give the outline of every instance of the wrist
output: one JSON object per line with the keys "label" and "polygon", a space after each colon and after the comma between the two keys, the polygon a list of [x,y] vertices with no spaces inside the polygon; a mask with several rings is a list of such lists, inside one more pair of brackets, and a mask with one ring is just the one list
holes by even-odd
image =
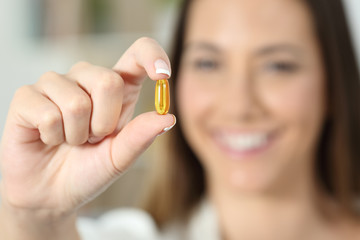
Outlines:
{"label": "wrist", "polygon": [[0,239],[9,240],[27,239],[29,240],[54,239],[52,240],[63,239],[72,239],[76,240],[80,238],[76,229],[76,214],[61,219],[45,221],[45,218],[41,218],[26,211],[21,213],[18,209],[14,211],[0,205]]}
{"label": "wrist", "polygon": [[20,239],[35,240],[49,239],[58,240],[63,239],[76,240],[80,239],[76,227],[76,217],[77,219],[76,212],[64,214],[57,213],[55,214],[51,211],[44,209],[18,208],[13,206],[6,201],[6,198],[2,198],[0,209],[0,239],[9,240],[16,240]]}

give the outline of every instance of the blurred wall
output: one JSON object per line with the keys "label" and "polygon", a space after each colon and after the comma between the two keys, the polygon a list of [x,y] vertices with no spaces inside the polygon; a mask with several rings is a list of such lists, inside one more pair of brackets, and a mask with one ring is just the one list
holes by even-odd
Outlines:
{"label": "blurred wall", "polygon": [[358,0],[342,0],[347,4],[345,5],[348,16],[353,34],[353,38],[357,53],[358,61],[360,67],[360,13],[360,1]]}

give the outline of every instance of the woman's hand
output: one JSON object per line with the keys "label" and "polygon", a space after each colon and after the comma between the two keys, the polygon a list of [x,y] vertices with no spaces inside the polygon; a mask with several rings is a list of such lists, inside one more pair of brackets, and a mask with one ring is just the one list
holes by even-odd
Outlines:
{"label": "woman's hand", "polygon": [[165,61],[166,65],[171,66],[166,53],[153,39],[141,38],[128,49],[111,70],[83,62],[74,65],[68,73],[63,75],[52,72],[45,73],[36,84],[22,87],[17,91],[10,107],[1,147],[1,161],[2,177],[1,188],[3,208],[10,208],[22,213],[30,213],[34,220],[54,221],[72,215],[76,209],[99,194],[127,169],[131,164],[153,141],[164,129],[173,125],[175,120],[172,114],[160,115],[154,112],[144,113],[131,120],[144,78],[147,74],[152,80],[168,78],[166,74],[156,73],[155,62],[163,68],[167,68],[158,59]]}

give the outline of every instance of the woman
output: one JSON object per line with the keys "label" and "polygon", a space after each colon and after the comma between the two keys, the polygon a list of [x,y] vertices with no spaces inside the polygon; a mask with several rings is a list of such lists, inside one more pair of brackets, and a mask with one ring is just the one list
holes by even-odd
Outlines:
{"label": "woman", "polygon": [[[359,151],[355,144],[360,141],[359,78],[346,24],[340,1],[260,0],[195,1],[186,1],[179,26],[173,66],[173,106],[179,121],[172,135],[172,158],[167,160],[149,193],[145,207],[151,215],[151,220],[141,212],[115,212],[99,224],[80,222],[79,231],[83,237],[109,239],[112,233],[123,239],[179,238],[184,239],[318,239],[357,239],[360,235],[360,224],[355,202],[359,194]],[[170,129],[176,123],[172,114],[161,116],[153,112],[142,114],[130,121],[143,79],[146,73],[153,81],[170,76],[170,63],[164,51],[151,39],[144,38],[135,42],[124,54],[111,70],[86,63],[78,63],[67,74],[47,73],[34,85],[21,88],[15,95],[10,110],[2,141],[1,160],[3,178],[1,188],[3,201],[0,214],[2,239],[79,239],[76,224],[76,209],[100,193],[125,171],[138,155],[142,153],[158,135]],[[212,231],[212,235],[204,238],[205,231]],[[141,236],[140,229],[147,229],[147,233]],[[160,230],[155,232],[154,219]],[[214,221],[209,223],[209,215]]]}

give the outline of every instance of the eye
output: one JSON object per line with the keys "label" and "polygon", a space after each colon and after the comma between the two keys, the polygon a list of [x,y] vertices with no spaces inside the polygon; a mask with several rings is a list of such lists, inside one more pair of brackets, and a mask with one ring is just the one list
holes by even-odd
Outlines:
{"label": "eye", "polygon": [[209,71],[217,69],[219,67],[219,63],[217,61],[208,59],[197,59],[199,60],[195,60],[193,66],[194,64],[194,68],[198,70]]}
{"label": "eye", "polygon": [[287,61],[275,61],[277,62],[272,62],[266,65],[265,68],[267,70],[272,72],[285,73],[290,73],[294,72],[298,69],[298,65],[295,63]]}

